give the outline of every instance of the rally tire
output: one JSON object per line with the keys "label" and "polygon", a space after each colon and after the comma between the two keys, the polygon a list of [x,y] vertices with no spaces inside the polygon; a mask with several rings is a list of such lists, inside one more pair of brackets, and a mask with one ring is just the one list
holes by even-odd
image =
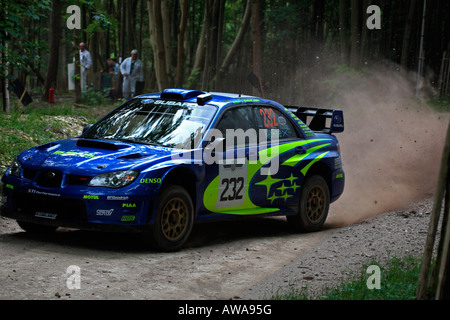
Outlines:
{"label": "rally tire", "polygon": [[307,178],[303,185],[300,195],[298,211],[297,215],[287,216],[288,223],[297,231],[304,232],[312,232],[320,230],[327,219],[330,202],[330,194],[328,185],[323,177],[318,175],[314,175]]}
{"label": "rally tire", "polygon": [[152,243],[158,251],[163,251],[170,252],[179,250],[185,243],[189,237],[193,227],[194,213],[192,200],[188,192],[183,188],[179,186],[169,186],[163,190],[158,200],[156,211],[155,221],[151,228],[151,233]]}

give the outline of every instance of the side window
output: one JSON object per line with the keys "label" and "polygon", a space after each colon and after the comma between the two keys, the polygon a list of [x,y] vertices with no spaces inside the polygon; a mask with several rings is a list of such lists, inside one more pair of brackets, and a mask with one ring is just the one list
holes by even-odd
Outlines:
{"label": "side window", "polygon": [[265,129],[267,141],[270,141],[273,134],[275,133],[274,130],[278,130],[279,141],[285,140],[298,139],[298,135],[297,132],[287,116],[275,108],[268,106],[263,106],[255,108],[255,117],[257,124],[258,129]]}
{"label": "side window", "polygon": [[[235,134],[234,139],[234,145],[236,146],[251,145],[256,138],[250,133],[253,133],[247,130],[252,129],[256,129],[254,118],[252,110],[252,107],[245,106],[243,107],[237,107],[226,111],[215,128],[220,130],[224,138],[228,139],[231,138],[226,136],[227,133],[226,129],[233,129]],[[241,135],[235,131],[239,129],[243,130],[246,135]],[[257,133],[257,130],[253,131]],[[256,141],[253,143],[257,143]]]}

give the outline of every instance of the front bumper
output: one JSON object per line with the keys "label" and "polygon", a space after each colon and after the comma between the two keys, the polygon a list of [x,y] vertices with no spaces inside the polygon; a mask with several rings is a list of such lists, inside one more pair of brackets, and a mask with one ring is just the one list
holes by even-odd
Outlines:
{"label": "front bumper", "polygon": [[92,187],[50,188],[42,188],[13,177],[3,180],[3,204],[0,212],[2,216],[18,220],[44,225],[59,226],[87,230],[98,230],[126,232],[139,232],[148,230],[153,214],[155,201],[149,193],[143,194],[135,190],[96,188]]}
{"label": "front bumper", "polygon": [[38,217],[31,215],[27,215],[19,214],[4,206],[0,208],[0,216],[1,216],[19,221],[22,221],[41,225],[61,227],[92,231],[117,232],[133,233],[148,232],[149,230],[149,225],[124,225],[100,223],[94,223],[86,221],[68,220],[60,220]]}

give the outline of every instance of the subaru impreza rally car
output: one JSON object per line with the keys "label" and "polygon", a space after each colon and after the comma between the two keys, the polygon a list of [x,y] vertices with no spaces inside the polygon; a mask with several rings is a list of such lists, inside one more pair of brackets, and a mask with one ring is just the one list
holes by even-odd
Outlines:
{"label": "subaru impreza rally car", "polygon": [[129,100],[84,131],[79,137],[43,144],[20,153],[2,177],[3,203],[0,215],[15,219],[25,231],[51,231],[61,226],[82,229],[101,230],[138,231],[160,250],[169,251],[180,249],[188,238],[194,223],[253,215],[283,215],[299,231],[314,231],[320,229],[326,220],[330,203],[338,199],[343,192],[345,180],[338,140],[333,134],[344,131],[343,111],[338,110],[285,106],[270,100],[236,94],[214,93],[182,89],[167,89],[160,93],[143,95]]}

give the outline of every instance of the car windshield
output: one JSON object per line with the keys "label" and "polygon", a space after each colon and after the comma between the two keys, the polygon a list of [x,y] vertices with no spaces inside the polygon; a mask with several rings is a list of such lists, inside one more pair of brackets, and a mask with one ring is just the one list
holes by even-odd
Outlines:
{"label": "car windshield", "polygon": [[214,116],[217,108],[210,105],[201,106],[195,103],[182,102],[153,99],[133,99],[128,102],[94,125],[81,136],[82,138],[103,139],[131,142],[161,146],[170,148],[189,149],[195,148],[201,140],[203,134]]}

